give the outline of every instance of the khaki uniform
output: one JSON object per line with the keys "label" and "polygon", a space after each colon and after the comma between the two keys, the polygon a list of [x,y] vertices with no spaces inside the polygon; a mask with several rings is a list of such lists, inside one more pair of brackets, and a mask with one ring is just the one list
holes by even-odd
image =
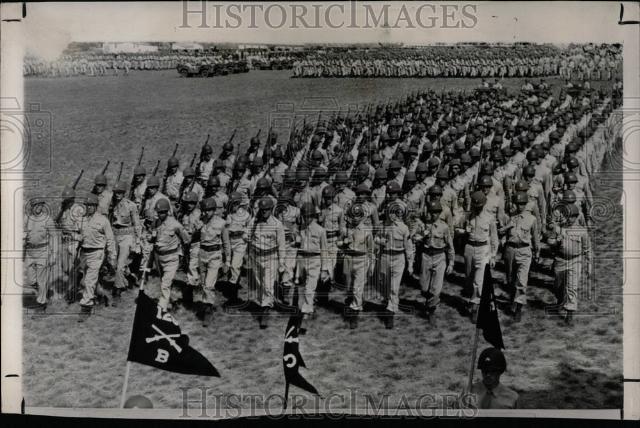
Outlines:
{"label": "khaki uniform", "polygon": [[279,267],[287,258],[284,227],[278,219],[271,215],[266,221],[260,222],[254,217],[249,224],[246,239],[248,243],[248,267],[250,271],[249,278],[249,299],[262,307],[272,307],[274,299],[274,287]]}
{"label": "khaki uniform", "polygon": [[555,235],[556,242],[554,246],[555,252],[554,264],[555,278],[555,290],[558,301],[566,310],[573,311],[577,310],[578,302],[578,288],[582,280],[582,271],[586,260],[587,266],[591,266],[591,245],[588,231],[584,228],[576,225],[565,227],[560,227],[556,226]]}
{"label": "khaki uniform", "polygon": [[241,274],[241,270],[247,250],[247,243],[242,238],[243,234],[248,230],[248,226],[251,220],[251,214],[243,207],[239,207],[236,212],[232,213],[227,216],[227,227],[229,235],[231,250],[231,255],[229,281],[234,284],[238,283]]}
{"label": "khaki uniform", "polygon": [[49,277],[52,267],[52,259],[51,255],[54,249],[51,241],[51,231],[55,228],[54,224],[49,215],[45,214],[34,218],[27,214],[24,227],[25,235],[25,261],[27,286],[37,287],[37,297],[36,299],[39,304],[46,304],[49,284]]}
{"label": "khaki uniform", "polygon": [[521,214],[517,214],[512,217],[507,225],[508,229],[504,254],[505,274],[507,286],[512,290],[515,288],[515,293],[514,302],[524,305],[528,302],[526,294],[529,272],[533,254],[537,254],[539,247],[537,223],[535,216],[525,210]]}
{"label": "khaki uniform", "polygon": [[191,286],[196,287],[200,285],[199,264],[200,242],[200,231],[203,225],[201,218],[201,212],[199,208],[195,207],[191,213],[183,213],[180,217],[180,222],[185,230],[191,237],[188,252],[184,257],[188,257],[188,262],[185,267],[185,271],[187,278],[187,283]]}
{"label": "khaki uniform", "polygon": [[383,239],[381,246],[381,255],[378,268],[379,280],[383,287],[387,310],[394,313],[398,311],[400,285],[404,271],[406,260],[412,260],[414,255],[414,247],[413,242],[410,238],[410,233],[408,227],[402,222],[398,220],[389,220],[383,226],[379,236]]}
{"label": "khaki uniform", "polygon": [[346,228],[344,212],[344,209],[334,203],[328,207],[322,208],[319,219],[319,224],[326,230],[327,244],[327,259],[326,261],[327,269],[332,279],[334,278],[334,271],[337,263],[338,253],[339,249],[337,243],[346,232]]}
{"label": "khaki uniform", "polygon": [[286,257],[282,262],[286,269],[282,276],[282,281],[288,283],[292,281],[294,277],[294,272],[296,265],[299,242],[298,225],[298,220],[300,216],[300,210],[297,206],[287,205],[285,209],[277,214],[277,218],[282,224],[284,226],[286,246]]}
{"label": "khaki uniform", "polygon": [[422,260],[420,278],[420,282],[422,293],[426,300],[426,307],[429,309],[436,309],[439,303],[445,273],[447,266],[453,267],[454,263],[454,251],[453,242],[449,227],[447,223],[438,218],[434,223],[426,222],[418,232],[422,236],[422,240],[418,244],[419,250],[422,254]]}
{"label": "khaki uniform", "polygon": [[471,214],[465,221],[465,227],[468,237],[464,250],[465,270],[468,286],[473,285],[473,295],[470,301],[474,304],[479,304],[484,277],[484,269],[491,258],[496,256],[499,244],[498,240],[496,224],[493,216],[483,211],[478,215]]}
{"label": "khaki uniform", "polygon": [[296,273],[297,277],[304,286],[300,308],[303,314],[308,314],[313,313],[314,309],[314,298],[321,271],[327,271],[329,267],[327,263],[327,251],[328,247],[325,229],[314,220],[306,227],[301,228],[300,232],[300,247],[297,253]]}
{"label": "khaki uniform", "polygon": [[170,301],[172,284],[179,265],[179,259],[180,245],[181,241],[188,242],[189,238],[182,225],[173,217],[167,216],[165,220],[157,226],[156,233],[156,243],[155,247],[158,262],[162,275],[160,287],[161,287],[161,296],[158,304],[163,310],[167,310],[168,305]]}
{"label": "khaki uniform", "polygon": [[68,281],[67,296],[69,300],[75,300],[75,294],[77,290],[75,266],[74,266],[78,244],[81,240],[80,231],[80,223],[85,209],[84,205],[72,204],[69,208],[65,209],[59,219],[58,226],[61,230],[61,252],[59,255],[63,274],[67,277]]}
{"label": "khaki uniform", "polygon": [[201,285],[194,294],[194,302],[201,302],[207,304],[214,304],[215,297],[214,288],[218,278],[219,269],[223,266],[224,261],[229,262],[231,258],[231,250],[228,232],[226,228],[226,222],[221,217],[214,215],[200,230],[199,271],[200,277],[202,278]]}
{"label": "khaki uniform", "polygon": [[176,171],[176,173],[172,175],[167,177],[166,182],[163,193],[165,193],[169,199],[173,202],[178,201],[180,194],[180,189],[182,182],[184,178],[181,171]]}
{"label": "khaki uniform", "polygon": [[97,195],[98,199],[98,206],[97,211],[105,216],[109,214],[109,208],[111,204],[112,197],[113,193],[109,190],[105,189],[103,192]]}
{"label": "khaki uniform", "polygon": [[361,223],[353,228],[347,227],[345,233],[345,240],[348,243],[343,247],[344,257],[343,269],[346,287],[351,298],[350,309],[361,312],[364,299],[364,290],[370,268],[375,262],[375,253],[373,236],[370,228]]}
{"label": "khaki uniform", "polygon": [[140,240],[142,228],[137,209],[135,203],[125,198],[123,198],[117,205],[113,206],[110,213],[110,217],[117,253],[117,262],[114,286],[119,289],[127,288],[128,284],[125,275],[125,271],[128,265],[130,252],[136,248],[137,244]]}
{"label": "khaki uniform", "polygon": [[106,251],[110,259],[110,265],[116,266],[116,250],[113,232],[108,220],[105,216],[97,212],[92,215],[83,218],[80,224],[81,244],[81,264],[84,270],[84,287],[83,294],[80,304],[84,306],[93,306],[97,286],[98,288],[99,273]]}

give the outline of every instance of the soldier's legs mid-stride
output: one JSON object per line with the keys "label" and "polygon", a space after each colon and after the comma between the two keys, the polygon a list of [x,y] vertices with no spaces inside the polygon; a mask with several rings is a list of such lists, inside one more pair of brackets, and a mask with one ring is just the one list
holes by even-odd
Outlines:
{"label": "soldier's legs mid-stride", "polygon": [[135,244],[135,239],[133,234],[115,234],[115,241],[117,253],[118,253],[113,294],[114,297],[113,302],[113,306],[116,306],[119,302],[121,292],[127,288],[128,288],[128,281],[126,277],[126,272],[128,268],[129,258],[130,253]]}
{"label": "soldier's legs mid-stride", "polygon": [[482,288],[484,277],[484,270],[490,259],[490,245],[474,246],[467,244],[464,251],[465,269],[467,288],[472,287],[472,295],[470,300],[472,320],[475,322],[475,318],[477,315],[477,308],[480,302],[480,297],[482,292]]}
{"label": "soldier's legs mid-stride", "polygon": [[201,246],[199,254],[199,271],[202,279],[199,286],[194,292],[193,300],[199,308],[198,314],[203,320],[203,326],[207,326],[212,315],[215,301],[215,285],[218,279],[218,273],[223,264],[223,258],[220,246],[216,249],[209,249]]}
{"label": "soldier's legs mid-stride", "polygon": [[343,266],[345,283],[350,299],[347,316],[350,320],[350,328],[357,328],[357,319],[363,308],[364,298],[364,291],[368,273],[368,260],[366,255],[345,255],[343,259]]}
{"label": "soldier's legs mid-stride", "polygon": [[436,252],[429,252],[428,250],[422,253],[422,262],[420,280],[422,294],[425,298],[425,311],[427,315],[431,315],[437,308],[440,302],[440,294],[442,290],[445,271],[446,271],[446,254],[444,250]]}
{"label": "soldier's legs mid-stride", "polygon": [[260,326],[263,328],[267,327],[266,319],[269,309],[273,306],[274,298],[274,285],[277,278],[278,270],[278,255],[276,251],[261,252],[251,248],[248,254],[248,266],[249,270],[248,275],[249,300],[255,303],[259,308]]}
{"label": "soldier's legs mid-stride", "polygon": [[385,327],[389,329],[393,328],[393,315],[398,312],[399,306],[399,296],[400,286],[405,267],[405,257],[404,250],[400,252],[391,251],[383,253],[380,259],[380,266],[379,273],[385,292],[386,309],[387,313],[385,317]]}
{"label": "soldier's legs mid-stride", "polygon": [[299,281],[301,300],[300,298],[299,306],[303,314],[312,314],[314,311],[314,301],[316,289],[320,277],[321,261],[318,256],[300,256],[299,254],[296,267],[297,275],[302,279]]}
{"label": "soldier's legs mid-stride", "polygon": [[48,284],[50,267],[48,265],[48,246],[41,247],[43,248],[28,249],[26,252],[25,264],[27,268],[26,273],[27,285],[36,288],[37,292],[37,296],[36,300],[39,305],[45,306],[47,302]]}
{"label": "soldier's legs mid-stride", "polygon": [[81,263],[83,270],[83,281],[84,285],[82,298],[80,304],[84,312],[90,312],[95,303],[96,294],[100,294],[97,290],[99,278],[100,266],[101,268],[104,258],[104,249],[81,249]]}
{"label": "soldier's legs mid-stride", "polygon": [[512,293],[512,302],[516,305],[522,305],[519,307],[525,307],[527,302],[527,293],[526,295],[530,265],[531,267],[532,253],[530,245],[519,248],[511,245],[506,245],[504,253],[505,274],[507,289]]}
{"label": "soldier's legs mid-stride", "polygon": [[554,289],[558,303],[566,311],[573,312],[577,310],[578,300],[578,288],[581,280],[583,264],[579,257],[572,260],[568,260],[563,263],[556,263],[554,271],[555,274]]}
{"label": "soldier's legs mid-stride", "polygon": [[230,299],[233,304],[238,300],[238,294],[240,286],[239,282],[247,250],[247,243],[241,239],[231,239],[231,257],[229,279],[229,283],[231,288],[230,293],[231,297]]}
{"label": "soldier's legs mid-stride", "polygon": [[167,310],[171,299],[171,290],[172,284],[179,266],[179,255],[177,251],[175,251],[165,254],[156,251],[158,264],[161,271],[161,282],[160,287],[161,295],[158,304],[162,310]]}

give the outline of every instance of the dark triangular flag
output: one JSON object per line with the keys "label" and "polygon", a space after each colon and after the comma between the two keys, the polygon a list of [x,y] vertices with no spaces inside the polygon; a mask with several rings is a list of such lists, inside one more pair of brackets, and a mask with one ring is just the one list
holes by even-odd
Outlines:
{"label": "dark triangular flag", "polygon": [[290,317],[285,333],[283,359],[283,364],[286,384],[294,385],[311,393],[315,394],[319,394],[316,388],[303,378],[299,371],[299,367],[306,367],[299,350],[299,340],[298,335],[302,317],[298,314]]}
{"label": "dark triangular flag", "polygon": [[136,362],[169,371],[178,373],[220,377],[219,373],[213,365],[201,354],[189,345],[189,337],[182,333],[177,323],[169,313],[161,311],[158,305],[142,291],[140,291],[137,300],[136,310],[127,361]]}
{"label": "dark triangular flag", "polygon": [[478,310],[477,327],[482,329],[484,339],[498,349],[505,349],[500,326],[494,292],[492,275],[489,266],[486,265],[480,305]]}

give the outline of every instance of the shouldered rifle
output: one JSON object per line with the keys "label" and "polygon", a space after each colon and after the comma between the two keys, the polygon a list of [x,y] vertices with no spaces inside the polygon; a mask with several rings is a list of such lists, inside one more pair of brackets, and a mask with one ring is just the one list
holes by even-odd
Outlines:
{"label": "shouldered rifle", "polygon": [[125,162],[121,161],[119,169],[117,176],[116,182],[118,182],[120,181],[123,170],[123,167],[124,163]]}
{"label": "shouldered rifle", "polygon": [[[167,162],[167,168],[163,177],[163,181],[162,192],[165,193],[166,189],[167,180],[169,176],[169,162]],[[179,145],[180,144],[176,143],[171,158],[175,158]]]}
{"label": "shouldered rifle", "polygon": [[[65,208],[64,203],[62,203],[58,215],[57,215],[54,223],[59,224],[62,218],[63,213]],[[72,189],[75,190],[77,187],[82,176],[84,172],[84,168],[83,170],[82,168],[79,174],[74,181],[72,185]]]}
{"label": "shouldered rifle", "polygon": [[103,169],[102,170],[101,174],[104,175],[105,175],[107,171],[110,164],[110,160],[107,160],[107,161]]}
{"label": "shouldered rifle", "polygon": [[[129,199],[133,201],[135,198],[135,174],[132,178]],[[144,145],[143,147],[142,145],[140,154],[138,158],[138,163],[137,161],[136,167],[140,165],[142,161],[144,153]],[[134,169],[135,171],[135,166]]]}
{"label": "shouldered rifle", "polygon": [[82,168],[78,176],[75,180],[72,186],[73,189],[75,190],[77,187],[82,176],[84,172],[84,168],[83,170]]}
{"label": "shouldered rifle", "polygon": [[160,160],[158,160],[155,167],[154,168],[152,172],[152,176],[155,176],[157,174],[160,164]]}
{"label": "shouldered rifle", "polygon": [[[144,215],[145,206],[148,199],[148,193],[146,188],[143,196],[140,208],[139,215],[142,216]],[[160,160],[158,160],[152,172],[152,176],[155,176],[158,170],[160,164]]]}
{"label": "shouldered rifle", "polygon": [[194,153],[189,165],[190,167],[194,167],[193,166],[197,157],[197,153]]}
{"label": "shouldered rifle", "polygon": [[198,163],[195,170],[195,174],[194,183],[198,178],[198,177],[204,157],[204,150],[207,145],[210,138],[210,134],[207,134],[207,137],[201,148],[199,159]]}

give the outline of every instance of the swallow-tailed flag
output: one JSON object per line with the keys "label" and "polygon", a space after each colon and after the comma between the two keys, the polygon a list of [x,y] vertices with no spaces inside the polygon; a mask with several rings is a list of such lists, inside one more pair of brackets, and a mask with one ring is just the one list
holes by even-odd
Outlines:
{"label": "swallow-tailed flag", "polygon": [[478,311],[477,324],[477,328],[481,329],[485,340],[497,348],[501,349],[505,348],[499,321],[493,285],[493,281],[490,268],[486,265],[480,305]]}
{"label": "swallow-tailed flag", "polygon": [[313,394],[319,394],[316,388],[307,381],[299,372],[299,367],[306,367],[299,350],[299,330],[302,318],[301,314],[297,314],[291,316],[287,325],[285,333],[283,359],[283,363],[286,386],[285,387],[285,394],[284,407],[286,408],[288,397],[288,393],[289,385],[294,385]]}
{"label": "swallow-tailed flag", "polygon": [[189,337],[181,332],[179,325],[169,313],[165,312],[149,297],[141,290],[137,298],[137,303],[127,361],[137,362],[142,364],[177,373],[220,377],[219,373],[213,365],[201,354],[189,345]]}

